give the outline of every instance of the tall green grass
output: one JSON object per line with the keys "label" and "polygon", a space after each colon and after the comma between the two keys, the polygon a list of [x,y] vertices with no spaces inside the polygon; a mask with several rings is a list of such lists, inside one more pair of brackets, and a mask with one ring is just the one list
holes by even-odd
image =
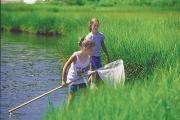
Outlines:
{"label": "tall green grass", "polygon": [[[124,60],[127,76],[127,78],[146,76],[152,72],[155,67],[164,67],[165,62],[170,62],[165,66],[168,66],[179,58],[180,52],[179,47],[180,49],[180,45],[179,38],[180,38],[179,29],[180,22],[179,21],[179,14],[168,12],[170,13],[163,12],[157,13],[159,12],[146,12],[142,13],[132,12],[126,12],[122,13],[116,12],[110,13],[112,12],[102,12],[100,16],[95,13],[91,13],[91,16],[95,16],[99,18],[101,22],[100,25],[100,31],[104,33],[106,37],[105,42],[106,45],[110,54],[111,61],[116,60],[120,58]],[[88,32],[87,28],[87,24],[84,24],[82,29],[76,30],[76,32],[71,32],[59,41],[59,46],[60,52],[68,56],[72,54],[73,51],[78,50],[77,43],[79,36],[86,35]],[[69,46],[70,49],[63,49],[64,46]]]}
{"label": "tall green grass", "polygon": [[2,13],[1,25],[2,25],[1,27],[6,30],[9,31],[14,28],[17,29],[21,30],[25,32],[31,33],[46,32],[52,32],[56,33],[64,34],[72,30],[73,29],[77,29],[78,26],[82,24],[81,23],[80,19],[69,19],[69,17],[57,14],[58,13],[52,13],[40,12],[42,13],[36,12],[22,12],[24,13],[13,12],[11,13],[5,12]]}
{"label": "tall green grass", "polygon": [[[178,120],[180,116],[178,112],[180,109],[180,105],[179,101],[180,97],[179,93],[180,91],[179,86],[180,74],[180,40],[180,20],[179,22],[180,14],[170,10],[165,12],[163,11],[127,12],[101,12],[101,14],[89,13],[90,16],[98,17],[100,21],[100,31],[104,33],[106,37],[105,43],[110,54],[111,61],[118,59],[123,59],[124,61],[127,81],[124,87],[120,86],[116,89],[108,86],[102,86],[96,91],[88,90],[88,96],[81,96],[80,100],[74,103],[71,110],[66,110],[66,106],[56,109],[54,113],[49,114],[43,119],[48,120],[60,120],[58,119],[67,120],[75,119],[84,120],[97,120],[101,119],[106,120],[172,120]],[[62,53],[68,56],[72,54],[73,51],[78,50],[77,43],[77,37],[88,33],[86,23],[81,29],[71,32],[59,41],[59,48]],[[68,49],[64,49],[64,46],[68,46]]]}
{"label": "tall green grass", "polygon": [[136,81],[134,85],[128,84],[115,88],[110,87],[106,86],[101,86],[97,91],[89,90],[87,96],[82,96],[79,101],[73,104],[71,109],[67,110],[65,106],[57,109],[52,113],[47,115],[43,120],[71,120],[75,119],[82,120],[178,120],[180,116],[178,112],[180,109],[180,105],[179,98],[180,100],[179,90],[180,92],[179,83],[179,70],[180,64],[176,62],[174,68],[165,70],[160,69],[156,69],[150,79],[143,79]]}
{"label": "tall green grass", "polygon": [[[124,61],[127,80],[126,85],[117,87],[116,89],[108,86],[102,86],[96,91],[88,90],[88,96],[81,96],[80,100],[74,103],[71,110],[67,110],[66,106],[56,109],[54,113],[47,114],[44,119],[47,120],[60,120],[58,119],[67,120],[75,119],[84,120],[97,120],[101,119],[106,120],[179,120],[180,115],[178,112],[180,109],[179,95],[180,89],[179,85],[180,75],[180,26],[180,14],[170,10],[165,12],[163,11],[127,12],[102,12],[99,16],[95,13],[90,13],[90,16],[98,17],[101,22],[100,25],[100,31],[104,33],[106,37],[105,43],[110,54],[111,61],[118,59],[123,59]],[[72,54],[73,51],[78,50],[77,43],[77,37],[88,33],[86,24],[81,29],[71,32],[59,41],[59,51],[68,56]],[[68,49],[64,49],[64,46],[68,46]]]}
{"label": "tall green grass", "polygon": [[159,7],[172,6],[170,7],[175,6],[179,6],[180,4],[179,0],[51,0],[49,1],[43,2],[37,1],[38,5],[39,4],[47,3],[53,5],[57,5],[57,4],[62,6],[67,5],[71,5],[88,6],[103,6],[107,7],[111,6],[115,7],[116,6],[125,6],[123,5],[128,6],[126,5],[131,6],[157,6]]}
{"label": "tall green grass", "polygon": [[97,16],[100,14],[104,14],[109,13],[106,15],[113,13],[117,14],[118,13],[123,13],[121,12],[127,13],[131,12],[133,13],[137,13],[141,12],[143,15],[142,11],[151,12],[155,11],[154,12],[158,11],[159,12],[163,11],[168,13],[170,8],[172,10],[171,11],[176,13],[179,10],[175,7],[167,7],[163,8],[155,7],[146,7],[136,6],[132,7],[128,6],[123,6],[109,7],[111,8],[105,7],[81,6],[66,6],[50,4],[36,4],[32,5],[20,4],[2,4],[1,13],[1,30],[8,31],[18,31],[32,33],[38,34],[41,33],[47,34],[45,33],[60,34],[65,34],[72,30],[74,30],[85,24],[87,24],[88,19],[93,16]]}
{"label": "tall green grass", "polygon": [[47,115],[43,120],[71,120],[75,119],[82,120],[178,120],[180,116],[178,112],[180,109],[180,105],[179,98],[180,100],[179,90],[180,92],[179,83],[179,70],[180,64],[176,62],[174,68],[169,69],[165,70],[161,69],[156,69],[153,74],[149,79],[142,79],[137,81],[132,85],[127,83],[124,87],[120,86],[115,89],[111,87],[105,86],[101,86],[97,91],[89,90],[88,92],[88,96],[82,96],[79,101],[73,104],[71,110],[67,110],[65,106],[61,108],[56,109],[53,113]]}

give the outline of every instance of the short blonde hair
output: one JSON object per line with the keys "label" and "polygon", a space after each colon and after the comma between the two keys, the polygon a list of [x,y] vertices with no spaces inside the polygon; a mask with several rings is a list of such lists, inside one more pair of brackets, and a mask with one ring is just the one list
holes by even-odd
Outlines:
{"label": "short blonde hair", "polygon": [[87,49],[94,47],[95,46],[95,42],[91,40],[86,38],[84,35],[83,37],[81,37],[78,43],[78,44],[80,47],[89,48]]}
{"label": "short blonde hair", "polygon": [[92,24],[95,22],[97,22],[99,26],[99,20],[96,18],[92,18],[89,22],[88,26],[90,33],[92,31],[91,28]]}

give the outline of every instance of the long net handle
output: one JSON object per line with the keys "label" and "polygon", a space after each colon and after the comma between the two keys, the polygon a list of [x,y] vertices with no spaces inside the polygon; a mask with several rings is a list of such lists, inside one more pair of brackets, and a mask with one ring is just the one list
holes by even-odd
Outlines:
{"label": "long net handle", "polygon": [[[41,98],[44,96],[45,96],[59,89],[63,88],[63,86],[59,86],[51,90],[36,97],[32,99],[17,106],[9,110],[8,112],[11,113],[16,110],[28,104]],[[72,82],[67,83],[68,86],[70,84],[75,81],[70,81]]]}
{"label": "long net handle", "polygon": [[[10,113],[28,104],[41,98],[44,96],[45,96],[61,88],[63,88],[63,86],[59,86],[51,90],[36,97],[32,99],[17,106],[13,108],[8,111]],[[69,82],[69,84],[70,84],[70,83]]]}

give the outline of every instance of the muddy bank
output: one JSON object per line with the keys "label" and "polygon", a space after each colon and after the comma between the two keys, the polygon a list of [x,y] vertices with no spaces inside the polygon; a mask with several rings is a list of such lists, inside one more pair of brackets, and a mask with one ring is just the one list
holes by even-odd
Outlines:
{"label": "muddy bank", "polygon": [[49,30],[43,31],[39,31],[35,32],[25,31],[17,27],[13,27],[9,29],[5,28],[6,27],[1,27],[1,32],[10,32],[16,34],[26,33],[30,34],[34,34],[40,36],[60,36],[63,34],[61,32],[57,31],[47,31]]}

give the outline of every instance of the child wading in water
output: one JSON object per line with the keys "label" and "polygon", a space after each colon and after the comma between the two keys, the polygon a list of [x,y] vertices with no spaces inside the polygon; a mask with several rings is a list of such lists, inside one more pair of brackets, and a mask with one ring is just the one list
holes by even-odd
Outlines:
{"label": "child wading in water", "polygon": [[[101,47],[105,53],[107,59],[107,63],[109,63],[110,62],[109,57],[109,55],[104,42],[105,36],[103,35],[104,34],[98,31],[99,24],[100,24],[98,19],[96,18],[92,18],[89,22],[89,27],[88,25],[90,33],[86,36],[86,39],[90,39],[90,40],[94,41],[96,46],[95,45],[95,50],[92,56],[91,63],[92,70],[98,69],[98,68],[102,67],[101,59],[101,55],[100,53]],[[98,75],[97,73],[96,76],[97,81],[95,82],[99,83],[100,79],[101,80]]]}
{"label": "child wading in water", "polygon": [[95,43],[91,40],[87,39],[84,38],[86,37],[82,37],[79,42],[80,51],[74,52],[73,54],[68,60],[65,64],[63,69],[62,78],[62,86],[67,86],[67,83],[71,83],[68,86],[68,105],[69,107],[72,102],[74,94],[77,90],[82,89],[87,87],[88,75],[91,75],[87,73],[90,69],[90,60],[91,56],[94,52],[95,47]]}

